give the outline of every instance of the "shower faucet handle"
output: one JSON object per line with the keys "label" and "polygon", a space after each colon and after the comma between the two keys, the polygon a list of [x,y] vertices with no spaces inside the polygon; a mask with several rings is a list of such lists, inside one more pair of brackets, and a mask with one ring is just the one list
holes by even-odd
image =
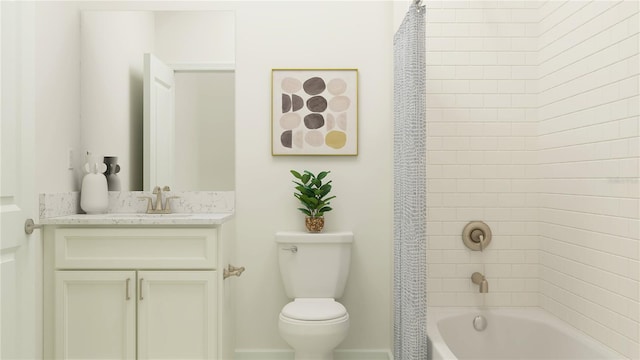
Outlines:
{"label": "shower faucet handle", "polygon": [[464,228],[462,234],[462,239],[465,246],[470,249],[476,251],[483,251],[490,243],[492,238],[492,234],[491,230],[487,224],[481,221],[470,221]]}

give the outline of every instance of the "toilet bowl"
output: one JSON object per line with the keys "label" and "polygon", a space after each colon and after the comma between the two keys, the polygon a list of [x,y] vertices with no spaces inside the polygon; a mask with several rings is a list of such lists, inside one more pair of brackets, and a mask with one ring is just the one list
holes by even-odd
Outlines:
{"label": "toilet bowl", "polygon": [[292,301],[284,306],[279,315],[279,326],[280,336],[295,350],[295,360],[333,360],[333,350],[347,337],[349,326],[349,315],[346,308],[335,300],[342,296],[348,277],[353,234],[349,232],[325,233],[315,234],[295,232],[278,232],[276,236],[280,269],[286,294]]}
{"label": "toilet bowl", "polygon": [[296,299],[286,305],[282,310],[279,317],[279,329],[281,336],[295,351],[295,360],[333,360],[333,349],[344,340],[347,335],[349,326],[349,316],[344,306],[333,299],[314,299]]}

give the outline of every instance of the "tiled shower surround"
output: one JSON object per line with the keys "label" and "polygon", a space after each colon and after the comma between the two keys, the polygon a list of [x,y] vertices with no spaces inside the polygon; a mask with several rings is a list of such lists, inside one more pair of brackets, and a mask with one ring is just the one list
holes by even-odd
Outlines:
{"label": "tiled shower surround", "polygon": [[[640,200],[639,61],[640,1],[426,1],[427,13],[428,228],[429,238],[429,306],[540,306],[629,358],[640,358]],[[473,252],[464,247],[460,234],[466,222],[479,219],[490,225],[494,234],[490,247],[482,252]],[[489,282],[489,294],[480,294],[469,278],[474,271],[484,272]]]}

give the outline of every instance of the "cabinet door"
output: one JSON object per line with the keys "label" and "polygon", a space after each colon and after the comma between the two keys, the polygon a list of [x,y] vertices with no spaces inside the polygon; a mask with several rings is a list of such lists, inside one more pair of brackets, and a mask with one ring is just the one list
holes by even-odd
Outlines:
{"label": "cabinet door", "polygon": [[136,321],[135,283],[136,275],[134,271],[56,271],[55,302],[55,347],[56,359],[135,359]]}
{"label": "cabinet door", "polygon": [[216,271],[138,271],[138,359],[213,359],[217,357],[217,318]]}

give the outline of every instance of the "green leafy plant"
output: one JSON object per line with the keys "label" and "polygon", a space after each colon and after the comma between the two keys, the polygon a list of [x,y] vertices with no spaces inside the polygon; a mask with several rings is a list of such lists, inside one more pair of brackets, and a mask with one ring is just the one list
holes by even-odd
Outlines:
{"label": "green leafy plant", "polygon": [[324,183],[322,182],[331,171],[321,171],[317,176],[306,170],[302,174],[294,170],[291,170],[292,175],[298,180],[292,180],[296,184],[295,189],[299,192],[295,192],[294,196],[305,206],[297,209],[309,217],[320,217],[326,212],[333,210],[329,205],[331,200],[337,196],[326,197],[332,189],[331,180]]}

